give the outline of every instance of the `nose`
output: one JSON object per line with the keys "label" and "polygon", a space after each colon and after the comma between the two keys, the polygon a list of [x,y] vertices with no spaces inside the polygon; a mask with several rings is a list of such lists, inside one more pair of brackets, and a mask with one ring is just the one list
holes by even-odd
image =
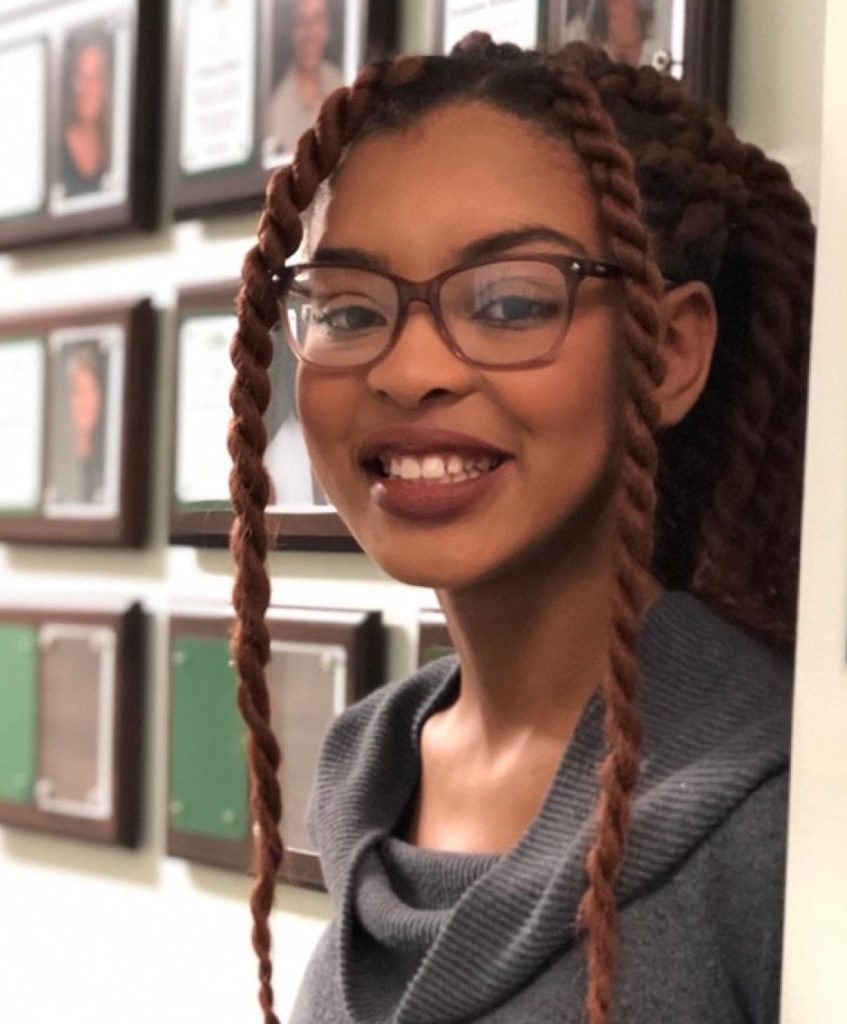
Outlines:
{"label": "nose", "polygon": [[431,311],[425,303],[415,300],[410,305],[398,336],[388,354],[368,371],[368,384],[374,392],[406,409],[414,409],[424,404],[459,397],[473,389],[476,376],[475,368],[462,360],[452,351],[446,339],[442,335]]}

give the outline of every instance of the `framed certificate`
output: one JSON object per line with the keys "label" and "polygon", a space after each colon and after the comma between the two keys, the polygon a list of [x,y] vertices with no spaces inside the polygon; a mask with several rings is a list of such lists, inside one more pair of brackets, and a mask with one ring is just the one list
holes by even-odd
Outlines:
{"label": "framed certificate", "polygon": [[15,138],[15,162],[4,161],[4,191],[0,201],[0,247],[10,249],[94,233],[153,228],[157,217],[158,147],[157,114],[160,100],[162,19],[161,0],[60,0],[52,5],[31,5],[31,10],[0,17],[0,132],[5,139]]}
{"label": "framed certificate", "polygon": [[[208,612],[201,614],[176,614],[171,621],[171,652],[168,853],[243,872],[249,868],[251,847],[245,727],[236,704],[236,675],[231,661],[228,637],[232,622],[229,614]],[[284,881],[318,887],[323,885],[318,858],[305,826],[306,810],[323,735],[335,715],[383,682],[383,653],[381,619],[377,612],[277,608],[269,610],[268,625],[271,638],[271,661],[267,670],[272,727],[285,753],[280,777],[285,795],[283,830],[285,844]]]}
{"label": "framed certificate", "polygon": [[143,697],[143,616],[136,603],[121,611],[83,612],[59,609],[22,611],[0,608],[0,775],[0,820],[6,823],[132,847],[139,841]]}
{"label": "framed certificate", "polygon": [[[228,395],[234,372],[228,351],[237,324],[233,306],[238,284],[234,283],[181,291],[178,301],[174,466],[170,534],[172,542],[208,546],[226,546],[232,519],[228,482],[231,462],[225,439],[231,414]],[[264,458],[272,483],[272,501],[267,510],[269,531],[277,546],[293,549],[357,550],[357,546],[327,499],[312,470],[296,408],[295,386],[296,361],[284,341],[278,338],[271,367],[272,399],[265,416],[269,439]]]}
{"label": "framed certificate", "polygon": [[172,51],[172,77],[177,90],[171,126],[172,148],[176,156],[173,185],[174,209],[178,216],[255,207],[261,199],[271,170],[290,159],[300,134],[313,124],[322,101],[339,86],[351,82],[365,59],[384,57],[393,49],[397,6],[385,0],[207,0],[177,0]]}
{"label": "framed certificate", "polygon": [[150,400],[155,360],[154,313],[148,301],[125,305],[61,311],[0,323],[0,444],[13,465],[0,484],[0,536],[2,540],[140,546],[146,541],[149,450],[152,421]]}

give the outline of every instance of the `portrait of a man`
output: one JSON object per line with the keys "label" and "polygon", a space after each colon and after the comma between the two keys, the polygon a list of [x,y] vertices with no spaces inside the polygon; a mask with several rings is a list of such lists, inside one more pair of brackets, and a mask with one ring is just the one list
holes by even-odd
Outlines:
{"label": "portrait of a man", "polygon": [[275,60],[272,70],[272,88],[263,116],[265,157],[269,160],[292,152],[300,135],[313,124],[321,104],[330,93],[344,84],[342,68],[343,40],[343,5],[337,0],[276,0],[271,35]]}
{"label": "portrait of a man", "polygon": [[611,58],[635,66],[652,63],[662,70],[668,70],[670,65],[671,34],[674,0],[568,0],[565,6],[564,40],[582,40],[603,47]]}

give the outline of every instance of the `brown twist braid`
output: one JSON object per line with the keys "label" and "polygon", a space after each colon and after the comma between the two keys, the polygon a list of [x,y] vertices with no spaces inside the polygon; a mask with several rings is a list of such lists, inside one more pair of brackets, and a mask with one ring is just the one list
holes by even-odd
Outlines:
{"label": "brown twist braid", "polygon": [[668,585],[689,586],[717,610],[777,646],[791,648],[794,635],[814,234],[807,204],[793,188],[785,168],[738,140],[729,127],[705,105],[689,99],[673,79],[613,63],[602,54],[579,47],[568,48],[593,80],[635,159],[646,218],[665,274],[674,282],[700,278],[712,286],[719,309],[719,337],[709,385],[685,423],[660,435],[659,497],[656,571]]}
{"label": "brown twist braid", "polygon": [[587,858],[588,887],[580,904],[579,919],[587,934],[589,968],[587,1002],[590,1024],[606,1024],[617,957],[615,884],[624,854],[631,799],[637,781],[641,730],[634,702],[637,677],[636,647],[639,622],[644,609],[651,558],[657,454],[653,437],[658,417],[654,394],[663,372],[657,344],[658,336],[657,304],[661,277],[649,254],[648,240],[640,215],[640,204],[631,156],[617,141],[614,128],[591,83],[567,69],[558,71],[562,95],[555,112],[569,128],[573,145],[593,184],[612,256],[625,270],[624,286],[627,303],[622,322],[628,384],[624,407],[620,497],[614,555],[614,587],[611,611],[610,671],[602,685],[605,708],[604,723],[607,751],[600,769],[601,793],[596,812],[596,835]]}
{"label": "brown twist braid", "polygon": [[239,681],[237,701],[249,729],[247,754],[251,781],[250,809],[254,820],[255,883],[249,899],[254,922],[252,941],[259,960],[260,1000],[266,1024],[279,1024],[273,1009],[270,914],[284,850],[280,829],[282,803],[278,775],[281,758],[279,746],[270,728],[270,704],[265,671],[271,652],[264,618],[271,594],[266,564],[268,540],[265,516],[271,484],[262,459],[268,439],[263,417],[270,398],[269,368],[274,350],[269,333],[279,319],[270,273],[281,269],[300,243],[302,228],[300,214],[310,203],[320,182],[338,162],[344,145],[355,135],[384,80],[402,81],[416,72],[420,61],[403,57],[394,63],[367,67],[351,87],[337,90],[323,104],[317,123],[300,139],[292,164],[277,171],[267,187],[266,206],[259,223],[259,243],[245,257],[242,274],[243,283],[237,301],[238,327],[231,346],[231,358],[237,372],[229,395],[233,412],[227,443],[233,460],[230,487],[235,516],[229,542],[236,566],[233,596],[236,619],[231,645]]}

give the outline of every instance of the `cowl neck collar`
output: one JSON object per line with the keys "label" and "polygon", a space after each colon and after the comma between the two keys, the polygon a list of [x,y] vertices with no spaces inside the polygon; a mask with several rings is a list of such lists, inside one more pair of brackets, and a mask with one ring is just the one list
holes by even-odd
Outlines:
{"label": "cowl neck collar", "polygon": [[[784,664],[687,594],[669,591],[657,600],[645,616],[639,640],[640,686],[638,702],[644,730],[642,760],[626,854],[618,885],[618,901],[621,907],[669,873],[762,781],[784,768],[788,751],[790,673]],[[576,915],[585,884],[584,861],[593,835],[592,818],[598,794],[596,771],[604,749],[601,700],[597,694],[587,704],[539,812],[515,847],[480,870],[450,908],[426,912],[389,899],[382,903],[391,920],[371,921],[372,931],[389,928],[392,944],[413,946],[427,935],[427,948],[390,1019],[395,1024],[457,1024],[475,1019],[499,1004],[577,940]],[[368,994],[373,988],[379,938],[365,933],[357,906],[362,885],[385,889],[387,878],[378,847],[394,829],[420,778],[420,732],[428,716],[454,699],[461,680],[456,662],[446,659],[367,699],[331,734],[324,751],[312,819],[329,887],[339,906],[341,980],[348,1012],[354,1024],[373,1024]],[[369,955],[363,955],[362,940],[371,943]],[[436,857],[463,859],[461,854],[432,855]]]}

